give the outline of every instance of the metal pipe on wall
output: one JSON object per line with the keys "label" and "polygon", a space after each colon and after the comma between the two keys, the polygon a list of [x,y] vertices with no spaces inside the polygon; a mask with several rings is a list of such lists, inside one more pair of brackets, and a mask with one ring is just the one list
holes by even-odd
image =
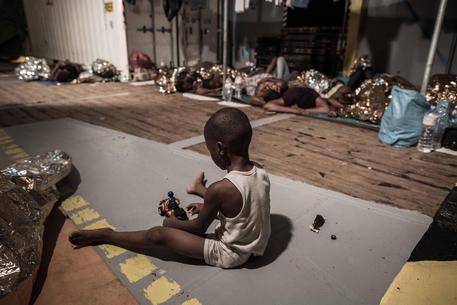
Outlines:
{"label": "metal pipe on wall", "polygon": [[430,76],[431,71],[433,64],[441,29],[445,13],[446,6],[447,4],[447,0],[441,0],[437,17],[432,38],[424,73],[424,76],[421,88],[421,93],[425,95]]}
{"label": "metal pipe on wall", "polygon": [[223,17],[223,74],[223,85],[225,85],[225,83],[227,75],[227,63],[228,43],[228,4],[229,0],[224,0]]}
{"label": "metal pipe on wall", "polygon": [[152,33],[153,51],[153,59],[154,63],[157,63],[157,59],[156,40],[156,35],[155,31],[156,27],[155,22],[155,12],[154,1],[152,0],[150,0],[150,6],[151,8],[150,15],[152,27],[151,35]]}
{"label": "metal pipe on wall", "polygon": [[180,55],[179,38],[179,24],[178,17],[179,19],[179,14],[177,14],[175,18],[176,20],[176,40],[177,58],[177,67],[181,66],[180,65]]}
{"label": "metal pipe on wall", "polygon": [[169,22],[170,28],[170,32],[169,30],[170,36],[170,60],[169,65],[170,67],[174,67],[174,45],[173,28],[173,23],[171,22]]}
{"label": "metal pipe on wall", "polygon": [[217,0],[217,54],[216,52],[217,63],[220,64],[221,62],[221,14],[222,16],[221,9],[221,0]]}

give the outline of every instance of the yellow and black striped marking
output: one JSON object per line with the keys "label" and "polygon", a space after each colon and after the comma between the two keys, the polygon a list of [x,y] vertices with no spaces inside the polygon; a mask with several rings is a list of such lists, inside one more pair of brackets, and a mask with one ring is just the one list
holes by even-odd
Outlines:
{"label": "yellow and black striped marking", "polygon": [[[130,256],[122,260],[119,264],[118,268],[130,284],[136,284],[145,278],[152,274],[159,273],[159,268],[152,262],[150,258],[144,255],[131,253],[125,249],[111,245],[98,245],[108,260],[124,255],[129,254]],[[62,203],[61,207],[64,211],[76,225],[83,226],[83,229],[90,230],[105,228],[116,228],[104,218],[103,218],[100,213],[93,208],[90,203],[81,196],[77,195],[67,199]],[[142,290],[145,297],[150,303],[156,305],[164,303],[181,294],[182,290],[180,285],[167,277],[162,275],[148,283]],[[183,305],[202,305],[196,298],[192,298],[183,302]]]}
{"label": "yellow and black striped marking", "polygon": [[408,261],[402,268],[388,289],[381,301],[380,305],[427,305],[450,304],[457,304],[457,184],[447,197],[435,215],[434,220],[413,251]]}
{"label": "yellow and black striped marking", "polygon": [[284,1],[283,6],[282,24],[283,29],[284,28],[287,27],[288,15],[288,7],[286,1]]}
{"label": "yellow and black striped marking", "polygon": [[29,155],[25,152],[23,148],[18,145],[14,142],[14,139],[9,136],[4,129],[0,129],[0,148],[8,157],[14,161],[19,161],[29,157]]}
{"label": "yellow and black striped marking", "polygon": [[[131,253],[126,249],[111,245],[97,245],[108,260],[129,254],[130,256],[120,261],[118,268],[120,271],[131,284],[136,284],[143,279],[159,270],[149,257],[143,255]],[[96,211],[86,199],[79,195],[73,195],[62,202],[61,208],[70,218],[74,223],[84,229],[89,230],[104,228],[110,228],[115,229],[115,227],[97,211]],[[157,305],[168,301],[182,293],[181,287],[178,283],[163,275],[155,278],[143,287],[142,290],[145,297],[151,304]],[[3,129],[0,129],[0,149],[14,162],[30,157]],[[183,302],[182,305],[202,305],[196,298],[191,298]],[[162,274],[165,273],[162,269]]]}

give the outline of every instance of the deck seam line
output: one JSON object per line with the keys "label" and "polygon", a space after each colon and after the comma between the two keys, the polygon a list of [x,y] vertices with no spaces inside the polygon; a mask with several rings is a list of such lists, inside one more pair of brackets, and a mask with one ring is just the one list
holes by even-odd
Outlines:
{"label": "deck seam line", "polygon": [[[252,128],[256,128],[259,127],[279,121],[293,117],[293,115],[291,114],[277,114],[272,116],[252,121],[251,120],[251,124]],[[206,142],[203,135],[198,135],[200,136],[196,136],[182,140],[177,141],[169,144],[168,145],[173,147],[182,149],[198,144]]]}

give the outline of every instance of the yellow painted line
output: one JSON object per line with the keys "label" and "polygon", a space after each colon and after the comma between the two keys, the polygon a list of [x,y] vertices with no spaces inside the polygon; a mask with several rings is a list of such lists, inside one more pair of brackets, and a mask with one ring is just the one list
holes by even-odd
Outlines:
{"label": "yellow painted line", "polygon": [[82,210],[69,216],[70,217],[76,225],[89,222],[96,219],[100,218],[100,214],[95,210],[91,208],[86,208]]}
{"label": "yellow painted line", "polygon": [[13,143],[14,141],[14,140],[10,138],[6,138],[8,139],[0,140],[0,145],[4,145]]}
{"label": "yellow painted line", "polygon": [[62,206],[61,204],[62,209],[66,212],[70,212],[76,209],[89,205],[89,203],[82,197],[78,195],[75,195],[63,201]]}
{"label": "yellow painted line", "polygon": [[15,161],[17,161],[30,157],[20,146],[14,143],[14,140],[3,131],[0,131],[0,145],[3,151],[7,156]]}
{"label": "yellow painted line", "polygon": [[191,298],[193,299],[186,300],[186,301],[181,304],[183,305],[203,305],[195,298]]}
{"label": "yellow painted line", "polygon": [[[125,275],[129,282],[134,283],[149,275],[158,269],[149,258],[143,255],[138,254],[127,259],[119,265],[121,272]],[[163,276],[152,282],[149,286],[144,289],[144,295],[151,303],[156,305],[161,304],[167,301],[177,294],[181,292],[181,288],[179,284]],[[77,225],[101,218],[100,214],[95,210],[89,207],[89,203],[82,196],[76,195],[67,199],[62,203],[61,208],[68,213],[78,209],[85,208],[69,216]],[[23,149],[22,147],[14,143],[14,139],[7,135],[3,129],[0,129],[0,145],[2,150],[11,158],[15,160],[22,159],[30,157]],[[113,245],[104,244],[98,246],[107,258],[111,259],[127,252],[127,250]],[[91,230],[105,228],[116,229],[105,219],[101,219],[91,224],[84,227],[85,230]],[[202,305],[195,297],[186,301],[181,305]]]}
{"label": "yellow painted line", "polygon": [[430,305],[453,304],[457,304],[457,291],[456,287],[457,279],[457,261],[420,261],[416,262],[408,262],[404,265],[399,273],[391,284],[381,301],[380,305]]}
{"label": "yellow painted line", "polygon": [[26,153],[22,148],[18,147],[17,148],[7,149],[4,150],[5,154],[10,155],[8,156],[19,154],[26,154]]}
{"label": "yellow painted line", "polygon": [[102,219],[100,220],[95,222],[89,225],[84,227],[85,230],[92,230],[104,228],[108,228],[115,229],[113,225],[111,225],[106,219]]}
{"label": "yellow painted line", "polygon": [[146,298],[154,305],[162,304],[170,299],[175,295],[181,292],[181,288],[177,282],[168,280],[164,275],[158,279],[154,281],[147,287],[143,291]]}
{"label": "yellow painted line", "polygon": [[[100,245],[99,248],[104,252],[105,256],[109,259],[113,258],[127,252],[127,250],[116,246],[110,245]],[[95,222],[85,227],[84,226],[84,230],[92,230],[104,228],[108,228],[115,229],[113,225],[111,225],[106,219],[102,219],[100,220]]]}
{"label": "yellow painted line", "polygon": [[21,153],[9,156],[14,160],[17,161],[28,158],[29,157],[30,157],[27,153],[23,152],[25,153]]}
{"label": "yellow painted line", "polygon": [[20,148],[20,146],[16,144],[10,144],[12,145],[5,146],[4,149],[6,150],[16,148]]}
{"label": "yellow painted line", "polygon": [[147,256],[141,255],[136,255],[129,258],[119,265],[121,271],[127,278],[130,283],[134,283],[149,275],[157,269],[157,268],[151,261]]}
{"label": "yellow painted line", "polygon": [[123,254],[127,252],[127,250],[119,247],[112,245],[105,244],[107,245],[102,245],[98,246],[104,253],[107,258],[110,259]]}

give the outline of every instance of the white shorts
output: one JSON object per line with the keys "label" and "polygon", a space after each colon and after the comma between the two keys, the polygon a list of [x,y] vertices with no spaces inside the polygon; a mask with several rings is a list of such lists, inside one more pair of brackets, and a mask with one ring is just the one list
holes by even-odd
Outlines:
{"label": "white shorts", "polygon": [[249,259],[250,255],[249,253],[240,253],[231,249],[219,240],[215,239],[213,235],[209,235],[204,242],[204,249],[203,253],[205,262],[209,265],[216,266],[222,268],[234,268],[239,266],[245,263]]}

